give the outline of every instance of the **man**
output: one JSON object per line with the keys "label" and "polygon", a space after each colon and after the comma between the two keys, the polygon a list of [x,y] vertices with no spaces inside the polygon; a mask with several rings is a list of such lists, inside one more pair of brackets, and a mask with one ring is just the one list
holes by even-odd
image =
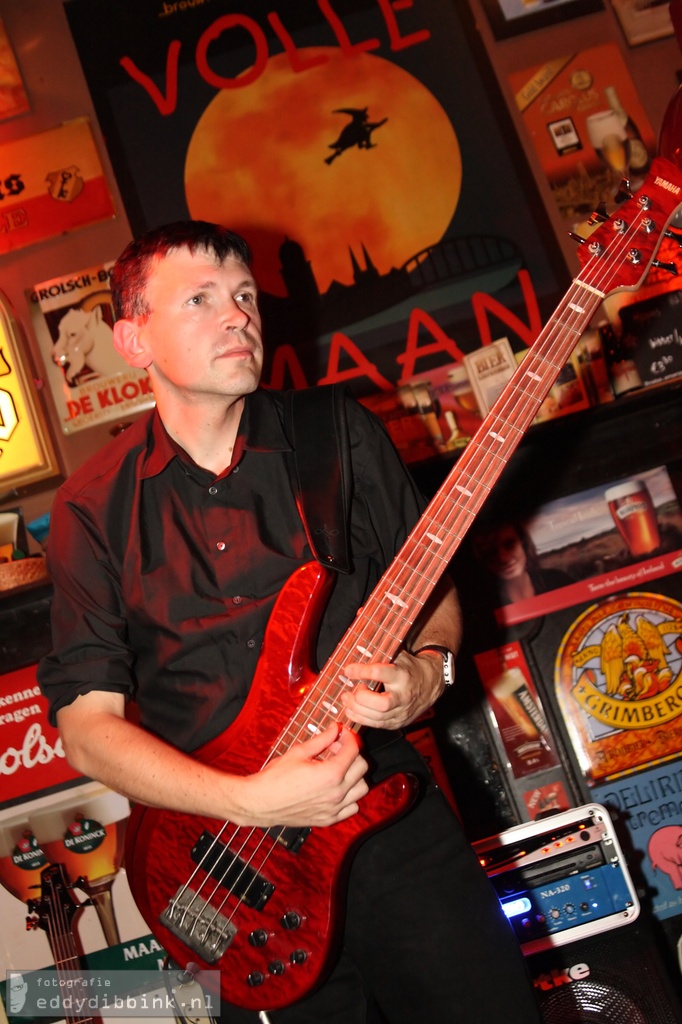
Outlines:
{"label": "man", "polygon": [[[364,842],[352,866],[343,950],[326,983],[296,1005],[270,1014],[274,1024],[362,1024],[372,999],[391,1024],[412,1024],[419,1018],[477,1024],[539,1019],[514,938],[459,826],[401,729],[427,710],[445,689],[443,649],[456,650],[461,622],[452,584],[441,583],[393,664],[348,664],[344,673],[358,684],[344,697],[346,719],[366,728],[361,748],[353,731],[333,726],[275,758],[256,775],[232,775],[196,761],[189,753],[225,731],[244,703],[274,600],[294,569],[313,559],[290,482],[291,445],[282,425],[283,395],[258,388],[262,362],[261,324],[248,248],[241,238],[213,224],[186,221],[150,232],[124,250],[112,275],[115,347],[131,366],[148,369],[157,410],[137,422],[62,485],[51,516],[50,563],[54,583],[53,650],[40,667],[40,677],[73,767],[144,804],[227,820],[238,825],[325,827],[355,815],[372,779],[401,768],[422,778],[422,795],[409,815]],[[339,575],[318,633],[318,659],[326,661],[421,511],[422,503],[381,426],[362,406],[347,401],[353,480],[350,525],[352,572]],[[256,1015],[228,1005],[223,1012],[228,1024],[256,1021]],[[134,704],[139,725],[125,711]]]}

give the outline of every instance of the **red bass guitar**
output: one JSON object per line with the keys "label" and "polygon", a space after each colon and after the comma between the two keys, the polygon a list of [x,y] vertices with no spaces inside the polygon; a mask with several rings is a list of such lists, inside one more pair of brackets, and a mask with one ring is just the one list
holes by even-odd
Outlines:
{"label": "red bass guitar", "polygon": [[[600,211],[592,218],[597,227],[580,248],[581,270],[550,319],[352,625],[319,675],[312,668],[317,625],[328,596],[329,572],[316,563],[303,566],[290,578],[273,611],[250,695],[236,723],[195,754],[197,759],[238,775],[254,773],[317,730],[345,720],[340,695],[351,685],[342,668],[351,661],[390,661],[397,655],[410,629],[552,385],[606,294],[618,287],[634,290],[646,275],[682,197],[682,177],[671,163],[657,158],[645,183],[609,220]],[[332,964],[343,921],[344,880],[354,848],[367,836],[408,809],[414,792],[410,778],[398,774],[372,790],[362,802],[358,815],[326,829],[255,828],[163,810],[135,807],[129,824],[126,863],[132,893],[149,927],[177,963],[221,969],[221,994],[229,1002],[251,1010],[275,1009],[298,1001],[320,982]]]}

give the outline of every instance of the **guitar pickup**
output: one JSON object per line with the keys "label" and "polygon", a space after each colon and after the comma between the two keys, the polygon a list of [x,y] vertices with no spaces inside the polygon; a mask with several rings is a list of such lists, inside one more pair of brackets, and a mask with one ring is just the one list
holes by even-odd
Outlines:
{"label": "guitar pickup", "polygon": [[250,908],[260,910],[265,906],[276,887],[222,843],[205,829],[191,850],[191,859],[232,894],[236,898]]}
{"label": "guitar pickup", "polygon": [[299,828],[291,826],[287,827],[273,826],[267,830],[268,834],[287,850],[293,853],[298,853],[307,836],[311,833],[311,828],[307,827]]}

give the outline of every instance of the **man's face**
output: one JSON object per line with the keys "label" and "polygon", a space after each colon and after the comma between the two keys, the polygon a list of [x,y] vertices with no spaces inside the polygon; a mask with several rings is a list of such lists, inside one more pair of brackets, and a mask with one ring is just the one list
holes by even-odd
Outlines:
{"label": "man's face", "polygon": [[151,313],[139,321],[138,330],[140,340],[146,351],[147,365],[153,385],[186,400],[195,401],[208,396],[242,396],[255,390],[259,381],[263,358],[260,317],[257,306],[257,289],[249,268],[236,258],[228,257],[221,266],[203,249],[192,254],[186,249],[178,249],[152,262],[144,295]]}
{"label": "man's face", "polygon": [[10,1014],[18,1014],[22,1009],[26,1000],[28,985],[21,974],[11,974],[8,980],[9,988],[9,992]]}

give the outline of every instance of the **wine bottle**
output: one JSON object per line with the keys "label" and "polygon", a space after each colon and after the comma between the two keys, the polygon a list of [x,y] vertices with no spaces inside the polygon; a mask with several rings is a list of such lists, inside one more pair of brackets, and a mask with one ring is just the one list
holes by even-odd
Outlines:
{"label": "wine bottle", "polygon": [[635,123],[623,107],[614,86],[607,86],[604,90],[609,106],[618,116],[625,130],[627,138],[628,166],[631,174],[637,177],[645,175],[651,163],[651,158]]}
{"label": "wine bottle", "polygon": [[[682,171],[682,85],[680,85],[670,101],[663,117],[658,144],[658,150],[659,154],[672,162]],[[682,0],[671,0],[669,10],[679,45],[682,51]]]}

